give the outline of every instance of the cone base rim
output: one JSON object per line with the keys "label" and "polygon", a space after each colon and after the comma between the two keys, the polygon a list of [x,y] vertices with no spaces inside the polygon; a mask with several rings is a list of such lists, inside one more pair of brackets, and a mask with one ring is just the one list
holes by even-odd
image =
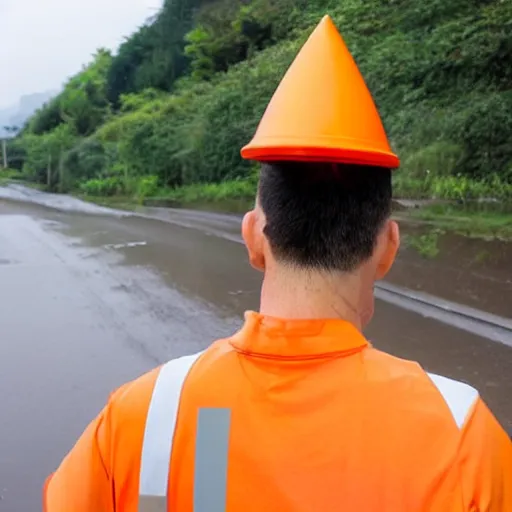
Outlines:
{"label": "cone base rim", "polygon": [[241,150],[241,155],[243,159],[264,162],[289,161],[341,163],[359,165],[364,165],[380,167],[391,169],[397,169],[400,165],[400,159],[393,153],[383,152],[368,150],[355,150],[327,148],[304,147],[246,147]]}

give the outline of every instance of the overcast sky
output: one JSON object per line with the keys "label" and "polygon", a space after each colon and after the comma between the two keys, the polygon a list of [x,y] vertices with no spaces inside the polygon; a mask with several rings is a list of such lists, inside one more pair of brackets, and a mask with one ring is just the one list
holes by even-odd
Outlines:
{"label": "overcast sky", "polygon": [[87,63],[97,48],[104,47],[115,49],[123,40],[149,17],[156,14],[163,0],[0,0],[0,108],[14,105],[22,95],[60,88],[65,80],[80,70],[83,64]]}

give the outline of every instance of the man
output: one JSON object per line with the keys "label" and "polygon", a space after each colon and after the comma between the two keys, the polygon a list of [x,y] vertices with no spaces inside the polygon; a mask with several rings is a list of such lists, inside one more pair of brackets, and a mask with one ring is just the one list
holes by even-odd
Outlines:
{"label": "man", "polygon": [[174,360],[118,390],[45,486],[44,504],[47,512],[167,512],[252,512],[375,511],[404,512],[503,512],[512,511],[512,445],[473,387],[425,372],[418,364],[395,358],[373,349],[361,332],[373,315],[373,282],[384,277],[393,263],[399,244],[398,226],[391,219],[391,168],[398,167],[398,158],[391,152],[378,114],[360,74],[330,19],[326,17],[309,39],[276,92],[252,142],[242,150],[242,156],[263,162],[256,205],[244,218],[242,231],[252,266],[264,273],[259,312],[247,312],[243,328],[230,339],[217,341],[203,353]]}

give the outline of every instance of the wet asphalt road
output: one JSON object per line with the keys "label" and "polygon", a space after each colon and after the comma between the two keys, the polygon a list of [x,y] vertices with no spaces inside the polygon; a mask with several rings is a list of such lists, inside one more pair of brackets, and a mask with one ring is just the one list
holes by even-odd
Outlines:
{"label": "wet asphalt road", "polygon": [[[52,472],[88,423],[99,411],[114,388],[170,358],[202,349],[215,339],[232,333],[240,324],[243,310],[257,308],[260,277],[247,264],[243,246],[230,240],[231,230],[214,217],[207,230],[198,222],[193,228],[131,216],[123,217],[54,211],[45,207],[0,200],[0,323],[2,330],[0,349],[0,389],[2,393],[0,421],[0,511],[13,512],[40,510],[41,487],[46,476]],[[367,334],[378,347],[401,357],[419,360],[427,370],[463,380],[476,386],[508,431],[512,433],[512,349],[379,301],[376,316]]]}

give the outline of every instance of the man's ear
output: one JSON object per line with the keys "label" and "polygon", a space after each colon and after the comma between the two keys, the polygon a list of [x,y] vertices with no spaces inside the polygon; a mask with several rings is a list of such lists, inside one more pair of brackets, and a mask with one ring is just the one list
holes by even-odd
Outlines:
{"label": "man's ear", "polygon": [[250,263],[253,268],[260,271],[265,271],[264,239],[263,227],[256,210],[251,210],[245,214],[242,224],[242,234],[248,253]]}
{"label": "man's ear", "polygon": [[394,221],[388,220],[379,237],[380,253],[376,271],[376,280],[381,280],[388,274],[396,258],[400,244],[400,237],[398,224]]}

